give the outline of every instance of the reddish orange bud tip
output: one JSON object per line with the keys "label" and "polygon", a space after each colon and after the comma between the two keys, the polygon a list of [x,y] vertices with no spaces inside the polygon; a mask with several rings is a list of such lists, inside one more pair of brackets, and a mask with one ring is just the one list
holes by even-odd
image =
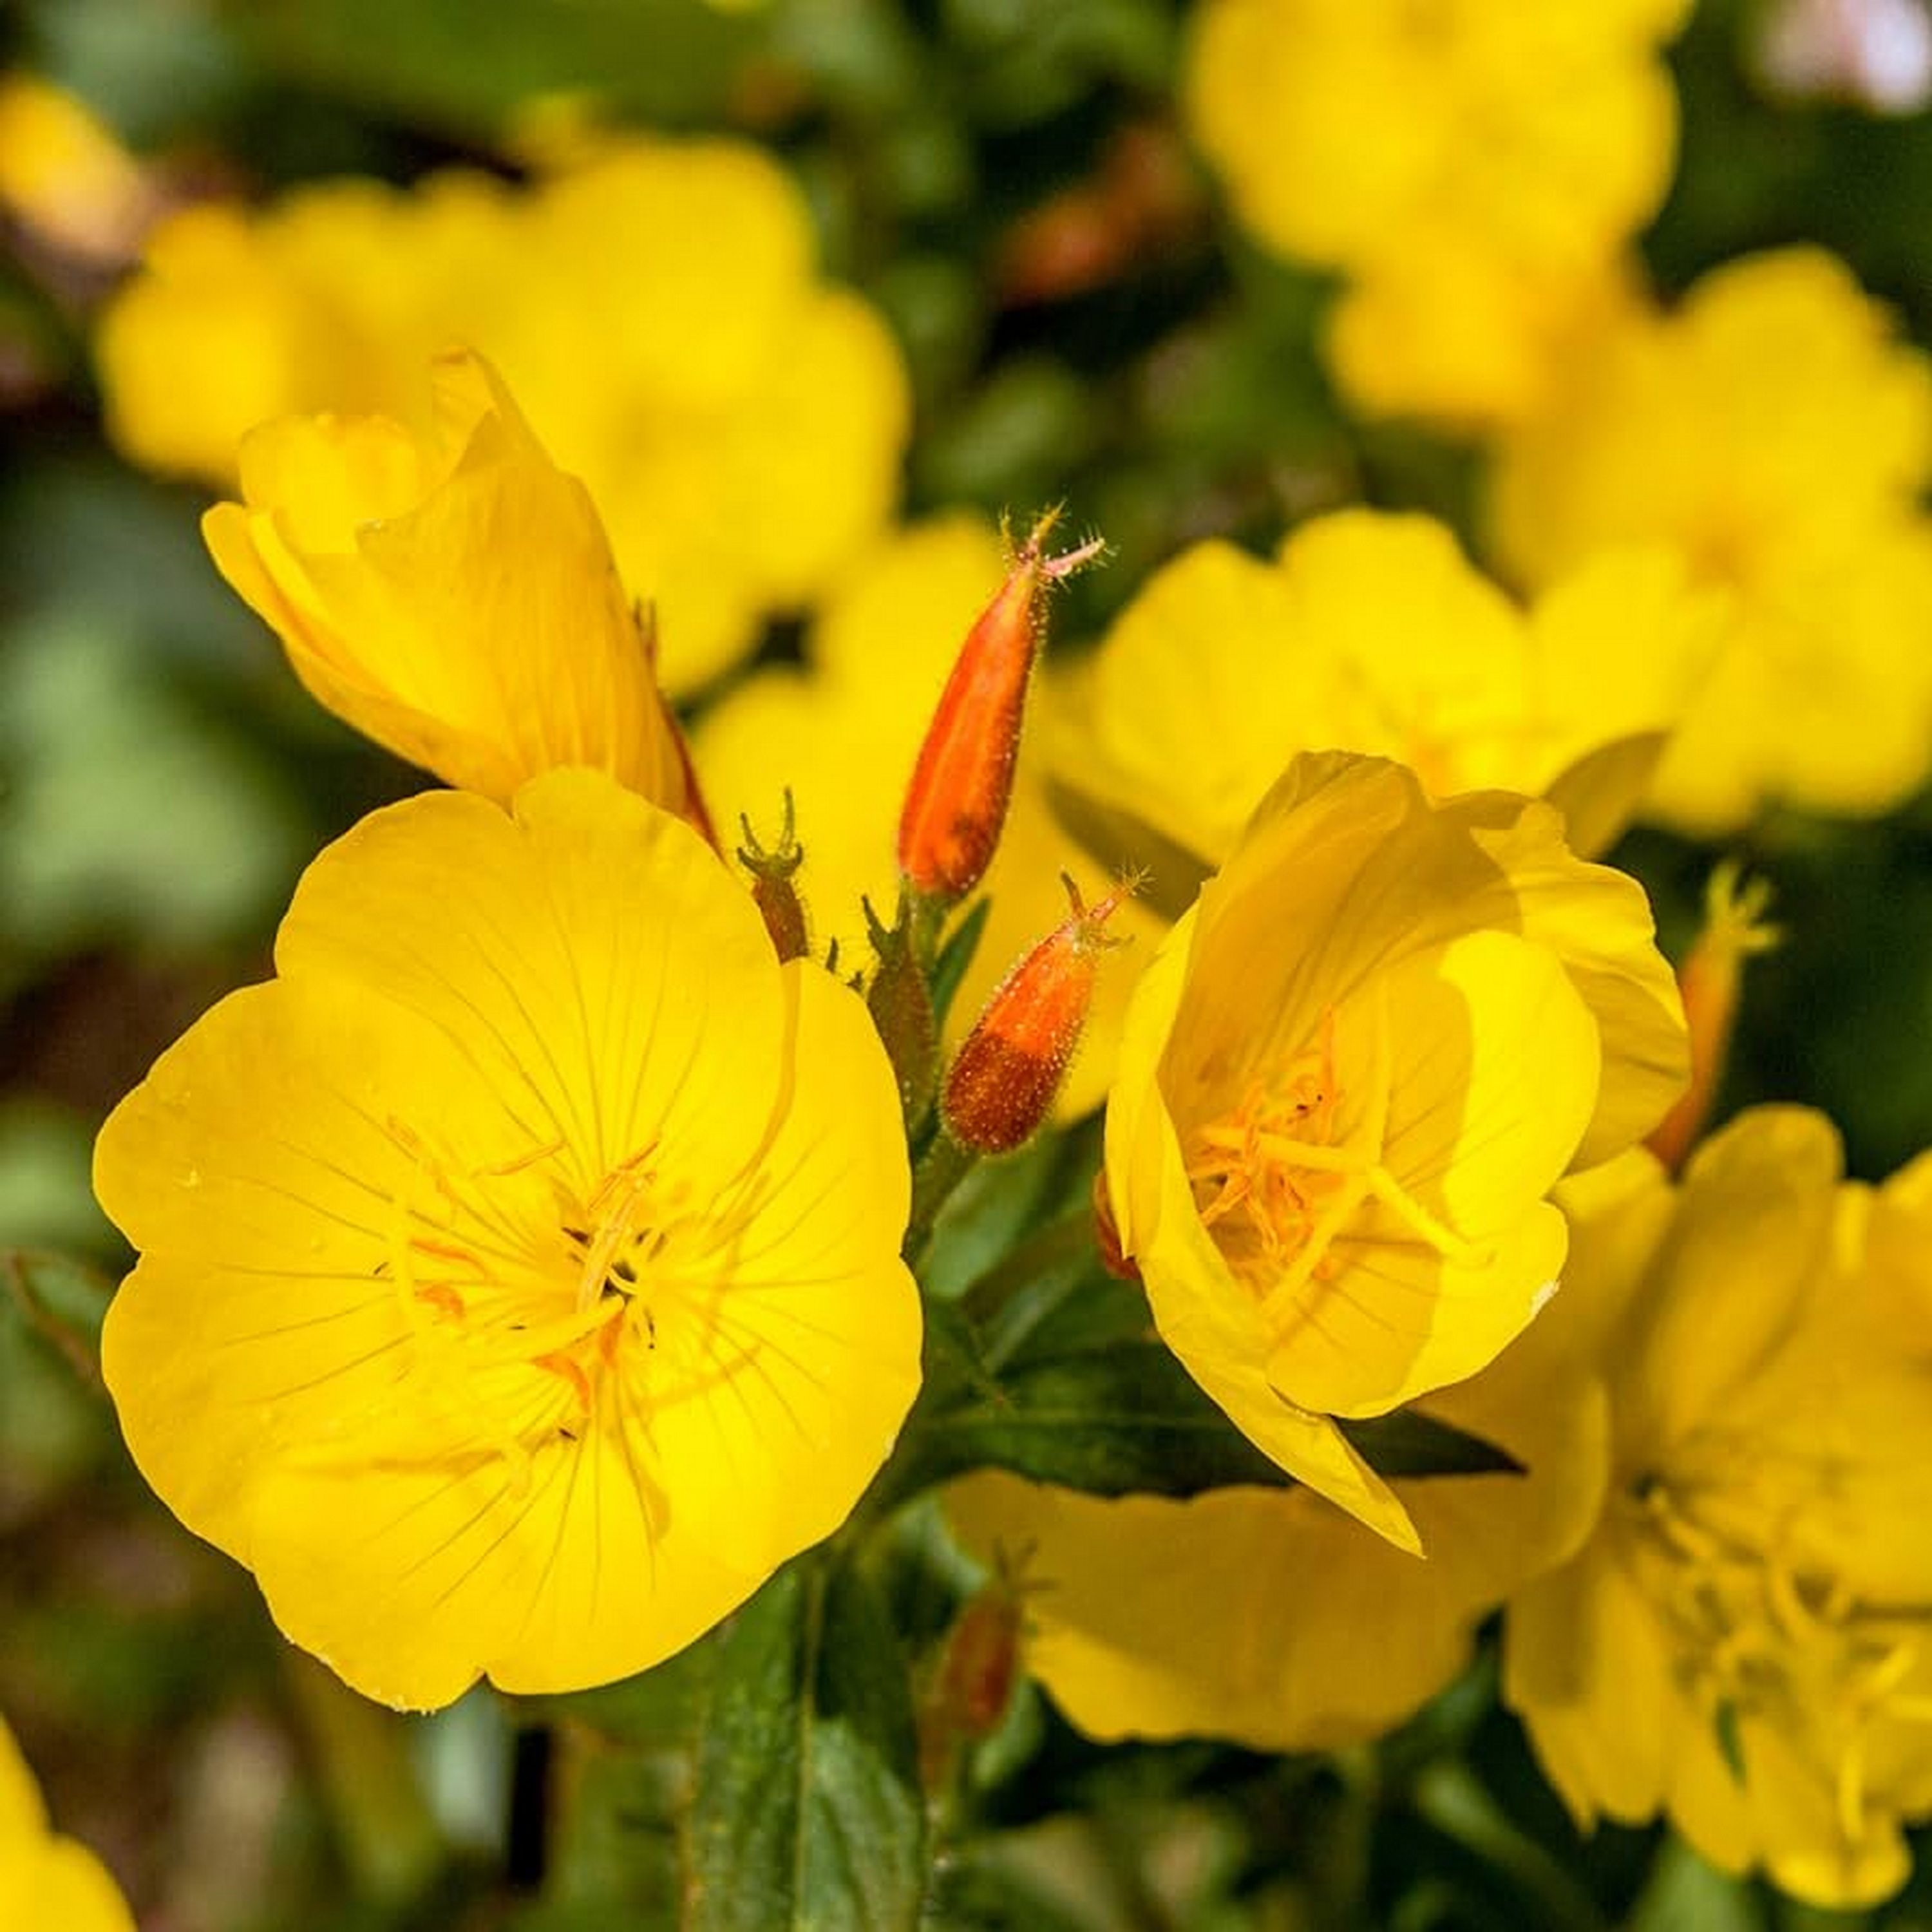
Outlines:
{"label": "reddish orange bud tip", "polygon": [[1008,808],[1029,680],[1040,633],[1038,603],[1042,586],[1066,578],[1100,554],[1105,546],[1096,537],[1055,558],[1046,556],[1043,546],[1060,514],[1057,508],[1040,516],[1013,559],[1004,584],[970,630],[944,690],[920,752],[902,808],[897,850],[902,872],[918,891],[940,898],[958,898],[976,885],[992,858]]}
{"label": "reddish orange bud tip", "polygon": [[1090,1008],[1100,954],[1116,943],[1102,930],[1107,919],[1137,888],[1137,880],[1124,880],[1090,909],[1084,906],[1073,881],[1063,875],[1072,908],[1069,918],[1028,953],[998,986],[952,1064],[941,1096],[942,1119],[955,1141],[980,1154],[1005,1154],[1022,1146],[1045,1121],[1072,1057]]}

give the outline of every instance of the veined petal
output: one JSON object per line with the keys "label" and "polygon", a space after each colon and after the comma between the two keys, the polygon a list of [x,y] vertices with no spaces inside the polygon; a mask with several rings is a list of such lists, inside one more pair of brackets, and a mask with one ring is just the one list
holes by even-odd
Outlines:
{"label": "veined petal", "polygon": [[[771,1137],[737,1186],[722,1191],[713,1215],[728,1242],[706,1277],[705,1256],[694,1256],[692,1278],[664,1281],[658,1354],[647,1370],[656,1402],[647,1436],[658,1456],[685,1473],[680,1492],[720,1562],[762,1573],[837,1526],[854,1496],[884,1460],[919,1385],[921,1322],[916,1292],[895,1249],[909,1208],[909,1184],[895,1085],[865,1010],[815,964],[794,961],[785,968],[796,1036],[787,1058],[837,1071],[808,1089],[795,1085],[781,1099]],[[696,1333],[681,1346],[670,1340],[674,1320]]]}
{"label": "veined petal", "polygon": [[[620,1163],[660,1143],[675,1162],[712,1175],[740,1172],[758,1144],[776,1093],[785,1017],[768,939],[748,898],[735,890],[716,857],[682,823],[584,772],[564,771],[534,782],[519,794],[514,819],[483,800],[458,794],[430,794],[374,814],[317,859],[300,886],[278,942],[277,962],[285,975],[336,974],[416,1012],[465,1053],[542,1139],[560,1139],[583,1166],[586,1191]],[[679,907],[677,929],[651,910],[657,902]],[[728,984],[734,998],[728,1011],[717,995]]]}
{"label": "veined petal", "polygon": [[1270,1375],[1271,1338],[1255,1298],[1236,1280],[1200,1218],[1172,1122],[1157,1101],[1142,1115],[1130,1186],[1136,1201],[1134,1256],[1140,1268],[1160,1334],[1197,1382],[1251,1441],[1290,1474],[1405,1550],[1420,1555],[1420,1540],[1402,1502],[1348,1443],[1330,1418],[1302,1406],[1274,1384]]}
{"label": "veined petal", "polygon": [[434,794],[379,813],[316,860],[283,928],[278,980],[225,1000],[167,1055],[103,1131],[97,1166],[103,1201],[146,1252],[109,1312],[104,1365],[137,1462],[186,1522],[254,1568],[280,1624],[373,1696],[417,1708],[446,1703],[482,1673],[525,1690],[574,1688],[638,1670],[689,1640],[845,1516],[886,1454],[919,1378],[918,1297],[898,1256],[910,1189],[893,1078],[858,998],[814,968],[780,968],[751,903],[693,832],[602,775],[574,770],[526,785],[512,815],[473,796]]}
{"label": "veined petal", "polygon": [[1567,1244],[1562,1215],[1543,1199],[1565,1168],[1596,1097],[1598,1066],[1595,1025],[1554,957],[1509,934],[1470,933],[1437,952],[1403,961],[1339,1017],[1336,1057],[1344,1090],[1376,1057],[1375,1027],[1389,1031],[1385,1128],[1369,1196],[1343,1226],[1297,1298],[1270,1358],[1270,1379],[1306,1407],[1336,1414],[1375,1414],[1480,1369],[1526,1325],[1557,1282]]}
{"label": "veined petal", "polygon": [[203,523],[212,554],[233,586],[282,635],[298,673],[317,697],[399,754],[506,802],[520,779],[563,764],[594,765],[644,794],[675,807],[682,803],[682,770],[662,708],[649,654],[616,572],[603,528],[584,485],[550,463],[495,373],[477,356],[458,352],[435,365],[438,439],[422,441],[382,419],[320,418],[272,424],[251,436],[243,459],[244,505],[219,505]]}

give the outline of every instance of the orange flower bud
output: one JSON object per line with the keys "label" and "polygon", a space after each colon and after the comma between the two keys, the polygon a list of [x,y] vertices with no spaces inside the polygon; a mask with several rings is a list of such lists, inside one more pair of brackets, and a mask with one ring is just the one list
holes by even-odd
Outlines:
{"label": "orange flower bud", "polygon": [[955,1142],[980,1154],[1004,1154],[1022,1145],[1046,1120],[1086,1020],[1097,973],[1099,955],[1114,943],[1102,932],[1103,923],[1136,886],[1124,881],[1090,909],[1084,908],[1072,879],[1065,878],[1072,913],[1062,925],[1033,948],[997,987],[948,1071],[941,1098],[942,1119]]}
{"label": "orange flower bud", "polygon": [[1103,546],[1097,538],[1056,559],[1046,557],[1041,548],[1058,519],[1058,509],[1040,517],[1015,559],[1001,589],[969,632],[922,745],[902,812],[897,848],[901,871],[918,890],[940,898],[959,898],[977,884],[992,857],[1007,811],[1028,682],[1040,633],[1039,601],[1042,586],[1064,578],[1098,554]]}
{"label": "orange flower bud", "polygon": [[1736,1018],[1744,958],[1772,950],[1780,938],[1778,929],[1762,919],[1771,898],[1768,883],[1762,879],[1743,883],[1737,862],[1728,860],[1716,867],[1707,887],[1705,922],[1678,974],[1690,1045],[1691,1072],[1688,1087],[1648,1138],[1648,1146],[1673,1172],[1680,1168],[1702,1132],[1721,1082]]}

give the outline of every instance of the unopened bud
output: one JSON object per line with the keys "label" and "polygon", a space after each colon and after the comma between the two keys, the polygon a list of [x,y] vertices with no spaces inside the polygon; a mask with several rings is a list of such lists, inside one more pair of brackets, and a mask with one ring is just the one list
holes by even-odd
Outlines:
{"label": "unopened bud", "polygon": [[908,898],[902,892],[894,925],[888,928],[878,920],[868,901],[861,902],[877,963],[865,992],[868,1007],[896,1077],[905,1124],[912,1128],[924,1117],[932,1096],[937,1074],[938,1030],[928,980],[916,955],[912,933],[913,915]]}
{"label": "unopened bud", "polygon": [[1020,1574],[1020,1564],[997,1552],[995,1574],[967,1602],[950,1633],[920,1720],[922,1773],[928,1790],[938,1788],[962,1744],[977,1742],[994,1734],[1006,1716],[1020,1674],[1025,1621],[1024,1601],[1028,1588]]}
{"label": "unopened bud", "polygon": [[979,882],[991,860],[1006,819],[1021,733],[1027,689],[1040,634],[1040,598],[1043,586],[1065,578],[1100,553],[1103,546],[1096,538],[1058,557],[1046,557],[1042,548],[1058,520],[1057,509],[1040,518],[1015,559],[1001,588],[971,629],[946,685],[918,757],[902,813],[897,850],[902,872],[920,892],[945,900],[961,898]]}
{"label": "unopened bud", "polygon": [[1763,919],[1772,896],[1768,880],[1743,880],[1737,862],[1726,860],[1715,868],[1707,886],[1705,922],[1678,973],[1689,1036],[1691,1066],[1690,1084],[1648,1138],[1648,1146],[1672,1172],[1680,1168],[1703,1130],[1722,1079],[1737,1015],[1744,959],[1774,948],[1781,934]]}
{"label": "unopened bud", "polygon": [[948,1071],[941,1098],[942,1119],[956,1142],[980,1154],[1004,1154],[1022,1146],[1046,1120],[1076,1048],[1090,1005],[1100,954],[1115,943],[1102,931],[1106,920],[1135,888],[1131,881],[1118,886],[1090,910],[1084,906],[1072,879],[1064,878],[1072,909],[1068,920],[1028,952],[996,988]]}
{"label": "unopened bud", "polygon": [[795,836],[795,816],[793,796],[788,787],[784,793],[784,816],[776,850],[766,851],[753,832],[747,814],[740,815],[745,842],[736,855],[752,878],[752,895],[781,962],[807,956],[810,948],[806,911],[794,884],[794,876],[803,860],[803,852]]}

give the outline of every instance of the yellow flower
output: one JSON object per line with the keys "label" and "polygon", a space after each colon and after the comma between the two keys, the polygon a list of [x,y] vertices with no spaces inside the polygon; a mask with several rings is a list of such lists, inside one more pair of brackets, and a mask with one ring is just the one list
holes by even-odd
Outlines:
{"label": "yellow flower", "polygon": [[602,506],[625,581],[660,608],[667,685],[681,694],[722,670],[751,644],[765,615],[812,602],[891,514],[910,408],[902,360],[881,320],[857,298],[820,280],[804,199],[772,160],[746,143],[634,137],[577,144],[567,166],[520,190],[471,170],[446,170],[404,191],[357,179],[308,185],[257,215],[225,205],[186,210],[154,234],[146,266],[104,317],[97,349],[111,434],[134,460],[227,485],[242,434],[261,421],[329,408],[405,416],[416,406],[420,368],[453,340],[476,344],[502,368],[544,442]]}
{"label": "yellow flower", "polygon": [[1679,1189],[1648,1160],[1575,1183],[1576,1250],[1609,1284],[1600,1345],[1610,1378],[1614,1447],[1612,1481],[1601,1523],[1576,1559],[1526,1588],[1508,1610],[1504,1691],[1577,1820],[1645,1821],[1661,1810],[1707,1858],[1732,1871],[1762,1865],[1784,1888],[1824,1906],[1870,1903],[1897,1889],[1910,1868],[1902,1824],[1932,1813],[1932,1548],[1924,1532],[1924,1499],[1932,1473],[1932,1378],[1923,1349],[1902,1346],[1899,1256],[1922,1263],[1930,1234],[1922,1162],[1879,1193],[1840,1183],[1838,1136],[1824,1118],[1797,1108],[1765,1108],[1742,1116],[1694,1154]]}
{"label": "yellow flower", "polygon": [[1526,1325],[1560,1276],[1566,1245],[1562,1216],[1545,1197],[1565,1170],[1608,1158],[1652,1125],[1684,1082],[1684,1030],[1675,982],[1652,943],[1649,909],[1634,882],[1574,858],[1550,807],[1493,792],[1432,804],[1406,769],[1375,759],[1329,753],[1299,758],[1257,809],[1234,853],[1166,940],[1136,988],[1106,1112],[1106,1186],[1123,1250],[1138,1264],[1161,1336],[1238,1426],[1286,1470],[1408,1549],[1418,1538],[1401,1503],[1348,1444],[1332,1418],[1376,1414],[1476,1372]]}
{"label": "yellow flower", "polygon": [[[776,826],[782,788],[793,790],[806,864],[797,880],[812,910],[818,952],[836,939],[842,964],[869,958],[859,904],[862,894],[888,918],[898,891],[894,839],[902,802],[925,734],[963,639],[1004,575],[1007,564],[994,531],[979,518],[957,513],[902,531],[867,557],[827,602],[808,640],[807,668],[760,670],[705,712],[694,733],[694,752],[716,824],[727,830],[746,812],[757,830]],[[1048,807],[1037,720],[1023,732],[1008,817],[992,866],[981,886],[992,906],[972,967],[954,1002],[946,1037],[956,1046],[1006,970],[1066,916],[1061,872],[1070,872],[1090,903],[1104,896],[1112,880],[1054,821]],[[1105,1091],[1135,962],[1131,951],[1112,959],[1099,979],[1086,1046],[1074,1060],[1058,1108],[1065,1118],[1092,1109]],[[1118,912],[1109,930],[1139,934],[1142,951],[1157,927],[1132,903]]]}
{"label": "yellow flower", "polygon": [[1932,762],[1932,662],[1923,646],[1932,599],[1932,525],[1918,507],[1932,471],[1932,363],[1897,338],[1891,320],[1832,257],[1798,248],[1736,261],[1706,276],[1674,314],[1634,307],[1610,324],[1544,407],[1501,444],[1494,479],[1493,528],[1504,562],[1532,584],[1550,584],[1604,548],[1634,543],[1670,547],[1699,580],[1729,591],[1735,612],[1708,678],[1661,764],[1652,795],[1658,814],[1692,831],[1712,835],[1740,826],[1768,799],[1834,812],[1882,813],[1916,786]]}
{"label": "yellow flower", "polygon": [[1200,13],[1186,94],[1196,135],[1246,225],[1280,253],[1343,272],[1348,281],[1330,348],[1341,379],[1364,406],[1434,415],[1460,424],[1506,418],[1534,399],[1578,312],[1598,299],[1623,242],[1654,210],[1669,178],[1675,142],[1675,100],[1657,50],[1688,12],[1687,0],[1618,0],[1584,7],[1502,7],[1480,0],[1212,0]]}
{"label": "yellow flower", "polygon": [[134,1932],[134,1918],[109,1874],[92,1852],[74,1840],[51,1834],[41,1795],[8,1726],[0,1720],[0,1924],[22,1928],[58,1926],[62,1932]]}
{"label": "yellow flower", "polygon": [[1607,1414],[1599,1384],[1540,1346],[1554,1310],[1479,1376],[1418,1406],[1510,1450],[1525,1472],[1394,1480],[1390,1486],[1418,1530],[1429,1561],[1420,1563],[1306,1489],[1221,1488],[1183,1501],[1138,1495],[1106,1500],[986,1471],[951,1487],[946,1507],[956,1528],[983,1556],[1023,1552],[1027,1664],[1077,1728],[1098,1739],[1213,1736],[1264,1750],[1330,1750],[1380,1736],[1443,1688],[1466,1664],[1480,1621],[1525,1581],[1572,1555],[1596,1521],[1607,1460]]}
{"label": "yellow flower", "polygon": [[592,765],[674,811],[685,802],[683,767],[638,621],[617,576],[601,523],[584,485],[550,463],[495,373],[478,357],[460,351],[442,358],[435,370],[438,432],[421,440],[384,417],[290,418],[256,429],[242,446],[242,503],[219,504],[203,519],[206,542],[225,578],[280,636],[301,681],[322,703],[390,749],[458,785],[506,803],[525,779],[562,764]]}
{"label": "yellow flower", "polygon": [[46,244],[101,265],[119,266],[134,252],[158,206],[158,190],[111,130],[75,96],[31,73],[16,71],[0,75],[0,206]]}
{"label": "yellow flower", "polygon": [[515,1691],[580,1688],[635,1672],[687,1643],[748,1595],[779,1563],[838,1526],[887,1452],[919,1380],[919,1302],[898,1255],[910,1189],[895,1083],[861,1002],[814,965],[778,965],[751,901],[688,829],[596,773],[571,770],[533,781],[508,814],[470,794],[430,793],[374,815],[323,854],[306,875],[278,940],[278,979],[224,999],[164,1057],[103,1130],[94,1174],[100,1200],[142,1255],[109,1312],[104,1368],[136,1462],[184,1523],[254,1570],[280,1628],[368,1695],[404,1707],[447,1704],[482,1674]]}
{"label": "yellow flower", "polygon": [[1426,517],[1351,510],[1318,518],[1292,532],[1270,563],[1218,541],[1196,544],[1154,575],[1116,620],[1090,667],[1053,749],[1055,768],[1066,783],[1132,815],[1210,864],[1227,855],[1248,814],[1296,750],[1337,747],[1406,762],[1436,796],[1490,788],[1554,794],[1570,814],[1572,848],[1593,851],[1609,844],[1638,802],[1664,731],[1679,712],[1714,644],[1718,599],[1689,590],[1682,566],[1669,554],[1630,549],[1599,555],[1523,610],[1468,562],[1451,531]]}

